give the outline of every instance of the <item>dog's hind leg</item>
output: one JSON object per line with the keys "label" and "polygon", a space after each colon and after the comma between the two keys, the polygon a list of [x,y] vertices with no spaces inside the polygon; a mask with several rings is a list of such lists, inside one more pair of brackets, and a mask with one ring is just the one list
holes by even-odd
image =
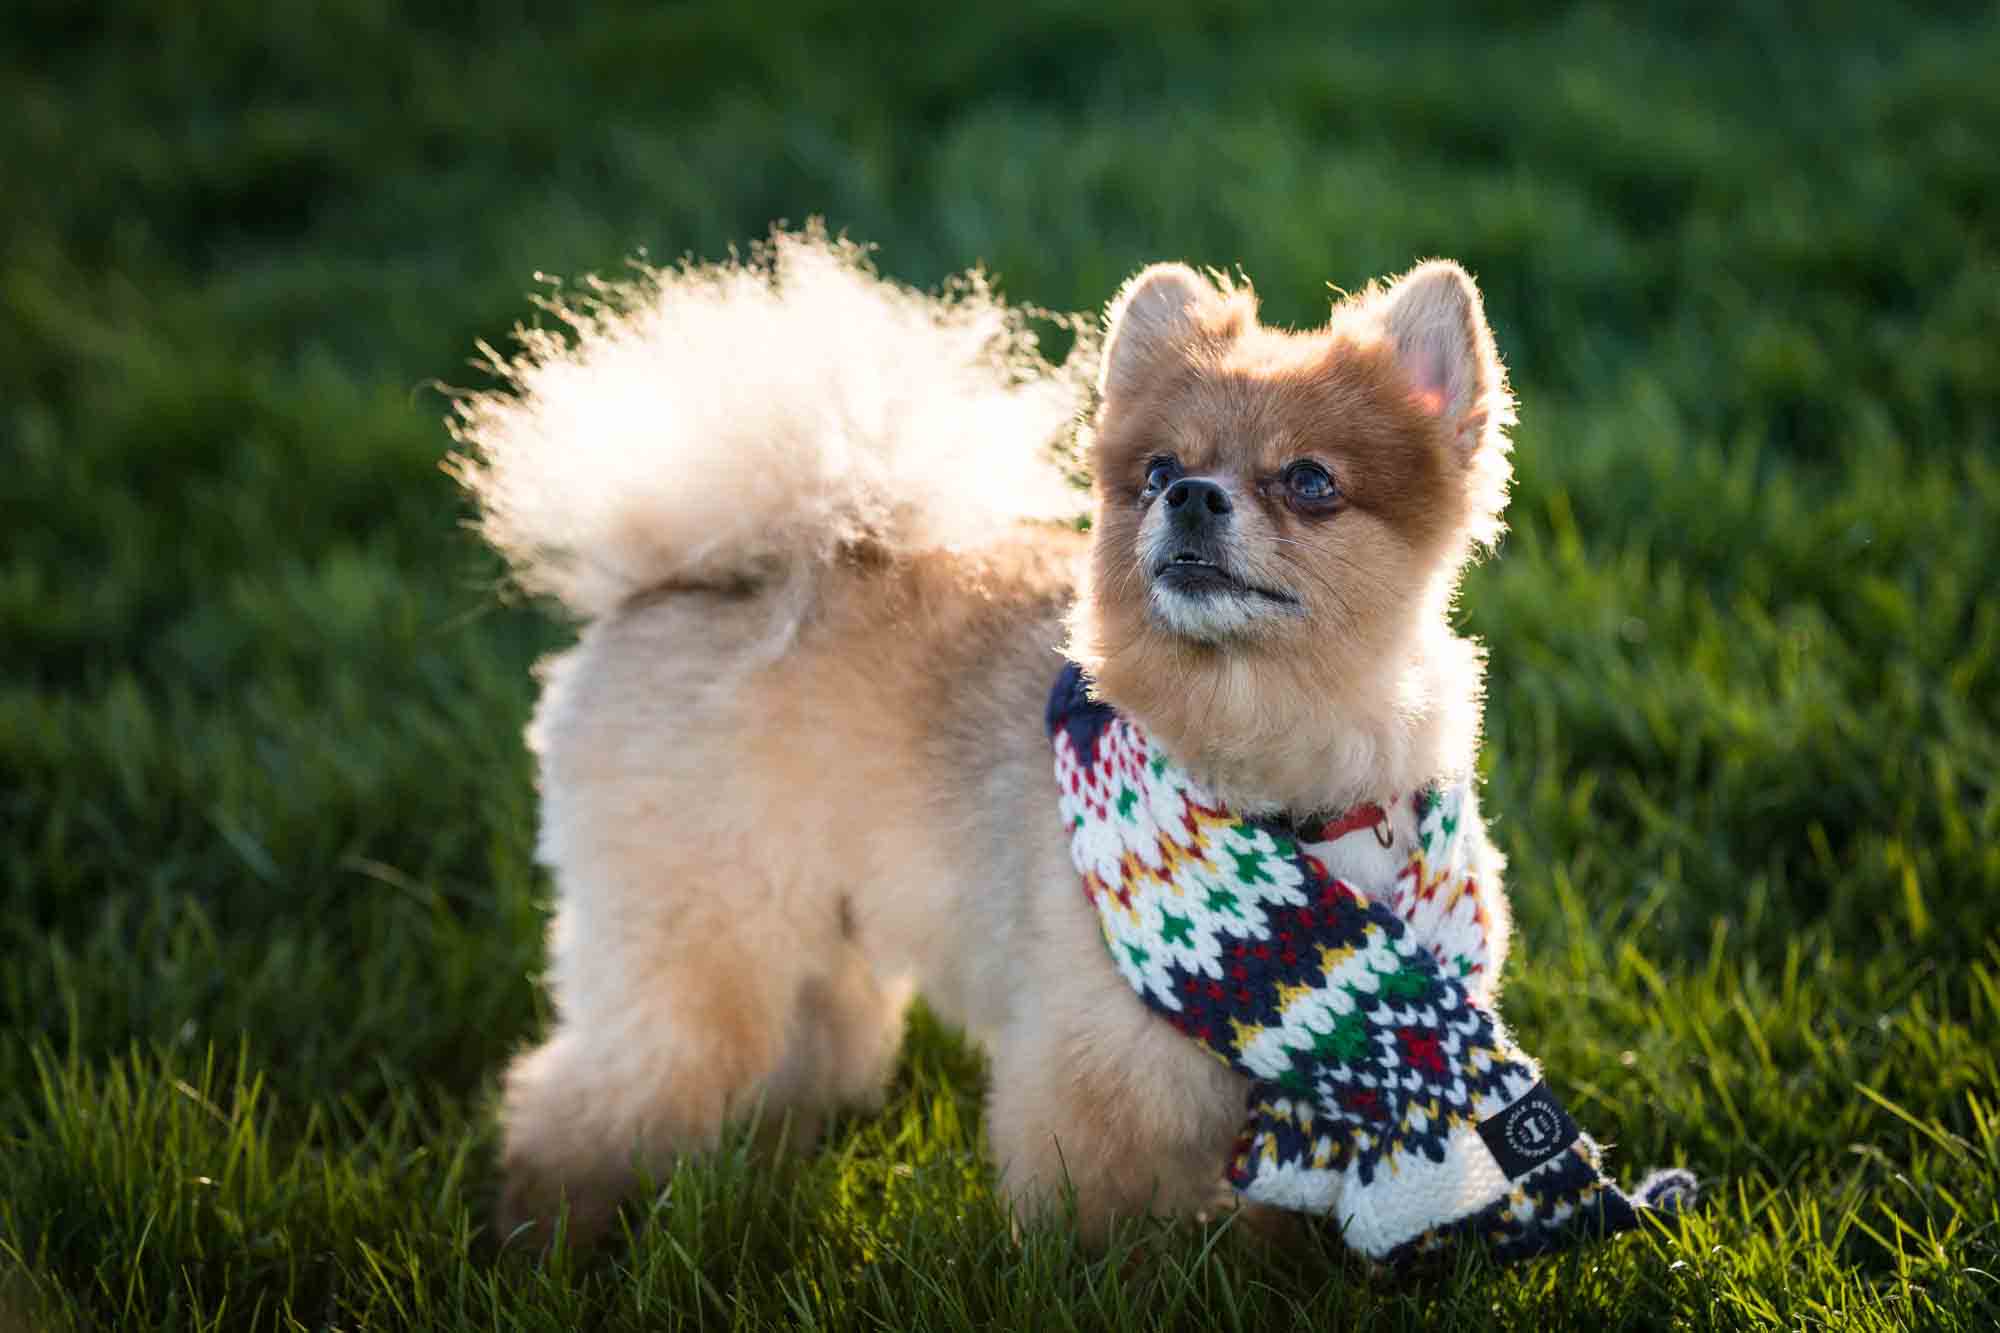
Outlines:
{"label": "dog's hind leg", "polygon": [[770,1129],[790,1119],[793,1140],[810,1140],[833,1105],[878,1098],[895,1057],[904,995],[878,985],[859,954],[845,946],[837,922],[789,921],[765,886],[737,882],[703,892],[682,879],[669,894],[623,899],[621,913],[591,912],[606,903],[569,897],[553,935],[558,1026],[546,1042],[518,1057],[506,1076],[503,1109],[505,1186],[498,1213],[503,1241],[532,1224],[538,1243],[548,1243],[558,1211],[568,1205],[571,1236],[583,1240],[600,1230],[643,1173],[665,1174],[679,1156],[715,1147],[726,1124],[759,1110]]}

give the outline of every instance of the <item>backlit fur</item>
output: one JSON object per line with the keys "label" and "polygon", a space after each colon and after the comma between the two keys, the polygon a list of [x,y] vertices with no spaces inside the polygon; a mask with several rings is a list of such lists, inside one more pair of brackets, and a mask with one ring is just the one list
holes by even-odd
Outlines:
{"label": "backlit fur", "polygon": [[[1339,305],[1327,327],[1301,334],[1259,326],[1253,294],[1168,270],[1192,302],[1179,322],[1148,324],[1138,349],[1116,344],[1094,450],[1097,522],[1088,589],[1071,616],[1070,654],[1090,669],[1104,695],[1146,721],[1185,765],[1248,808],[1318,809],[1468,771],[1477,749],[1482,660],[1475,646],[1451,634],[1446,615],[1471,548],[1497,537],[1508,474],[1504,433],[1512,408],[1470,283],[1455,266],[1433,264],[1407,277],[1428,304],[1449,302],[1422,289],[1434,285],[1470,298],[1463,344],[1474,376],[1459,387],[1456,412],[1428,403],[1408,372],[1386,321],[1396,297],[1377,287]],[[1140,500],[1148,461],[1163,453],[1231,493],[1245,573],[1297,596],[1304,614],[1268,613],[1219,642],[1176,631],[1149,576],[1161,510]],[[1277,479],[1283,468],[1305,458],[1325,465],[1342,499],[1324,515],[1304,515],[1286,503]],[[1430,321],[1462,317],[1448,308],[1422,312]]]}
{"label": "backlit fur", "polygon": [[[643,1168],[662,1172],[756,1105],[808,1131],[826,1109],[880,1096],[914,992],[987,1045],[992,1071],[986,1130],[1004,1191],[1026,1214],[1071,1188],[1087,1235],[1122,1213],[1194,1213],[1218,1202],[1221,1166],[1243,1117],[1244,1083],[1141,1006],[1110,963],[1060,829],[1042,709],[1066,644],[1110,696],[1239,805],[1317,810],[1466,770],[1477,746],[1480,657],[1445,624],[1460,565],[1496,532],[1506,483],[1506,393],[1470,280],[1440,264],[1340,304],[1326,328],[1298,335],[1262,328],[1251,294],[1177,268],[1147,271],[1114,302],[1089,459],[1096,477],[1093,535],[1026,520],[1063,510],[1059,444],[1101,366],[1094,338],[1055,370],[1034,361],[1025,324],[975,283],[940,301],[880,281],[850,248],[813,235],[782,237],[746,264],[650,274],[571,317],[574,342],[534,333],[505,369],[514,387],[464,404],[458,469],[526,586],[558,595],[586,621],[577,645],[541,668],[542,696],[529,737],[541,774],[540,856],[556,883],[548,972],[556,1023],[506,1074],[504,1228],[541,1237],[565,1200],[581,1232],[600,1226]],[[1281,613],[1162,606],[1148,573],[1160,522],[1140,496],[1144,460],[1164,451],[1231,489],[1231,559],[1297,599]],[[1303,455],[1322,461],[1341,487],[1340,508],[1307,521],[1270,493],[1269,477]],[[1480,877],[1505,940],[1497,862]]]}

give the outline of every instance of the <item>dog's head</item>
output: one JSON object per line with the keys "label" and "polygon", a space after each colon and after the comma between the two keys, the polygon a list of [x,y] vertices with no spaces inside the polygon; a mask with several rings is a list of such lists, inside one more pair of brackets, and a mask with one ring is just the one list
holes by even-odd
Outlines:
{"label": "dog's head", "polygon": [[1090,669],[1107,696],[1171,734],[1206,720],[1260,746],[1307,740],[1315,718],[1410,706],[1408,660],[1444,622],[1460,571],[1472,552],[1497,536],[1509,473],[1504,432],[1512,407],[1476,286],[1460,267],[1437,261],[1337,303],[1327,326],[1302,334],[1262,327],[1251,291],[1174,264],[1149,267],[1126,286],[1111,308],[1092,456],[1097,501],[1090,582],[1073,618],[1071,652]]}

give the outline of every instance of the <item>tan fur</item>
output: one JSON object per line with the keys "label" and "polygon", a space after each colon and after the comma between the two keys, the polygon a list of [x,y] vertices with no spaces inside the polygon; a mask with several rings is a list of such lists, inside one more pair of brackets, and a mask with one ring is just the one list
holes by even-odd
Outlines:
{"label": "tan fur", "polygon": [[[662,1171],[756,1106],[810,1129],[827,1108],[879,1097],[913,992],[987,1045],[992,1074],[987,1133],[1004,1190],[1027,1213],[1073,1189],[1087,1235],[1123,1214],[1196,1212],[1217,1202],[1221,1166],[1243,1117],[1244,1082],[1146,1010],[1111,964],[1069,859],[1041,717],[1065,641],[1112,699],[1239,805],[1321,809],[1468,770],[1477,744],[1481,657],[1444,624],[1461,563],[1494,530],[1505,483],[1505,393],[1478,308],[1432,290],[1392,329],[1397,289],[1372,290],[1338,308],[1328,329],[1297,336],[1260,327],[1252,297],[1179,269],[1128,286],[1115,312],[1144,312],[1113,331],[1092,457],[1097,508],[1092,538],[1038,525],[958,548],[855,537],[782,563],[763,545],[737,569],[705,549],[699,579],[635,588],[548,667],[531,737],[542,781],[541,853],[561,893],[550,946],[557,1029],[507,1073],[504,1226],[547,1221],[566,1198],[582,1231],[601,1224],[641,1167]],[[1241,522],[1232,539],[1247,569],[1297,594],[1299,607],[1220,642],[1191,642],[1150,614],[1143,550],[1159,520],[1139,498],[1147,458],[1166,450],[1232,490]],[[1270,479],[1301,456],[1325,462],[1346,496],[1335,515],[1309,518],[1289,507]],[[1432,366],[1447,377],[1434,404],[1423,393]],[[1488,906],[1505,928],[1495,863]]]}
{"label": "tan fur", "polygon": [[[1261,328],[1248,290],[1210,290],[1179,324],[1153,323],[1141,332],[1156,345],[1133,349],[1124,329],[1115,334],[1106,356],[1125,364],[1123,393],[1110,381],[1095,449],[1098,536],[1087,594],[1072,616],[1070,654],[1090,668],[1104,696],[1149,722],[1180,760],[1248,806],[1301,809],[1344,805],[1368,795],[1468,772],[1476,753],[1482,667],[1477,648],[1451,635],[1444,618],[1470,547],[1494,533],[1507,474],[1499,427],[1512,416],[1484,324],[1461,326],[1461,393],[1454,411],[1433,415],[1419,404],[1384,316],[1408,309],[1396,291],[1372,290],[1337,307],[1328,328],[1305,335]],[[1249,571],[1301,595],[1307,614],[1222,646],[1193,642],[1165,630],[1149,612],[1146,574],[1137,552],[1143,523],[1157,515],[1137,502],[1149,458],[1163,451],[1233,491]],[[1309,457],[1327,465],[1347,498],[1331,518],[1303,519],[1273,496],[1273,476],[1287,462]],[[1427,299],[1438,274],[1465,282],[1456,266],[1428,265],[1405,280],[1420,289],[1418,330],[1475,316],[1478,308]]]}

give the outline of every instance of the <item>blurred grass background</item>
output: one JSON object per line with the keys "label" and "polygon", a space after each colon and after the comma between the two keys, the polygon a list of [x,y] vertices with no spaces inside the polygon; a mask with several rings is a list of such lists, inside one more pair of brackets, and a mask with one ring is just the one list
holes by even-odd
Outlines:
{"label": "blurred grass background", "polygon": [[[369,0],[89,6],[24,0],[0,27],[0,712],[0,1327],[766,1327],[1993,1327],[2000,1318],[2000,25],[1991,5],[1018,3],[950,14],[919,3],[589,6],[469,0],[411,11]],[[1503,1275],[1474,1257],[1416,1281],[1374,1280],[1330,1243],[1270,1249],[1228,1232],[1136,1228],[1109,1259],[1079,1257],[1059,1230],[1009,1239],[977,1157],[978,1059],[919,1017],[888,1113],[845,1123],[825,1153],[777,1166],[731,1151],[680,1172],[619,1245],[549,1266],[493,1250],[491,1086],[505,1055],[537,1029],[544,883],[532,867],[527,666],[565,633],[501,589],[445,476],[442,384],[475,385],[474,342],[504,338],[544,280],[725,249],[812,213],[879,247],[885,272],[924,285],[982,261],[1014,300],[1082,310],[1158,257],[1244,268],[1275,322],[1317,321],[1328,292],[1442,253],[1475,270],[1523,401],[1512,536],[1468,584],[1462,619],[1491,644],[1490,797],[1521,923],[1508,1014],[1621,1167],[1684,1160],[1713,1186],[1705,1211],[1657,1234]]]}

